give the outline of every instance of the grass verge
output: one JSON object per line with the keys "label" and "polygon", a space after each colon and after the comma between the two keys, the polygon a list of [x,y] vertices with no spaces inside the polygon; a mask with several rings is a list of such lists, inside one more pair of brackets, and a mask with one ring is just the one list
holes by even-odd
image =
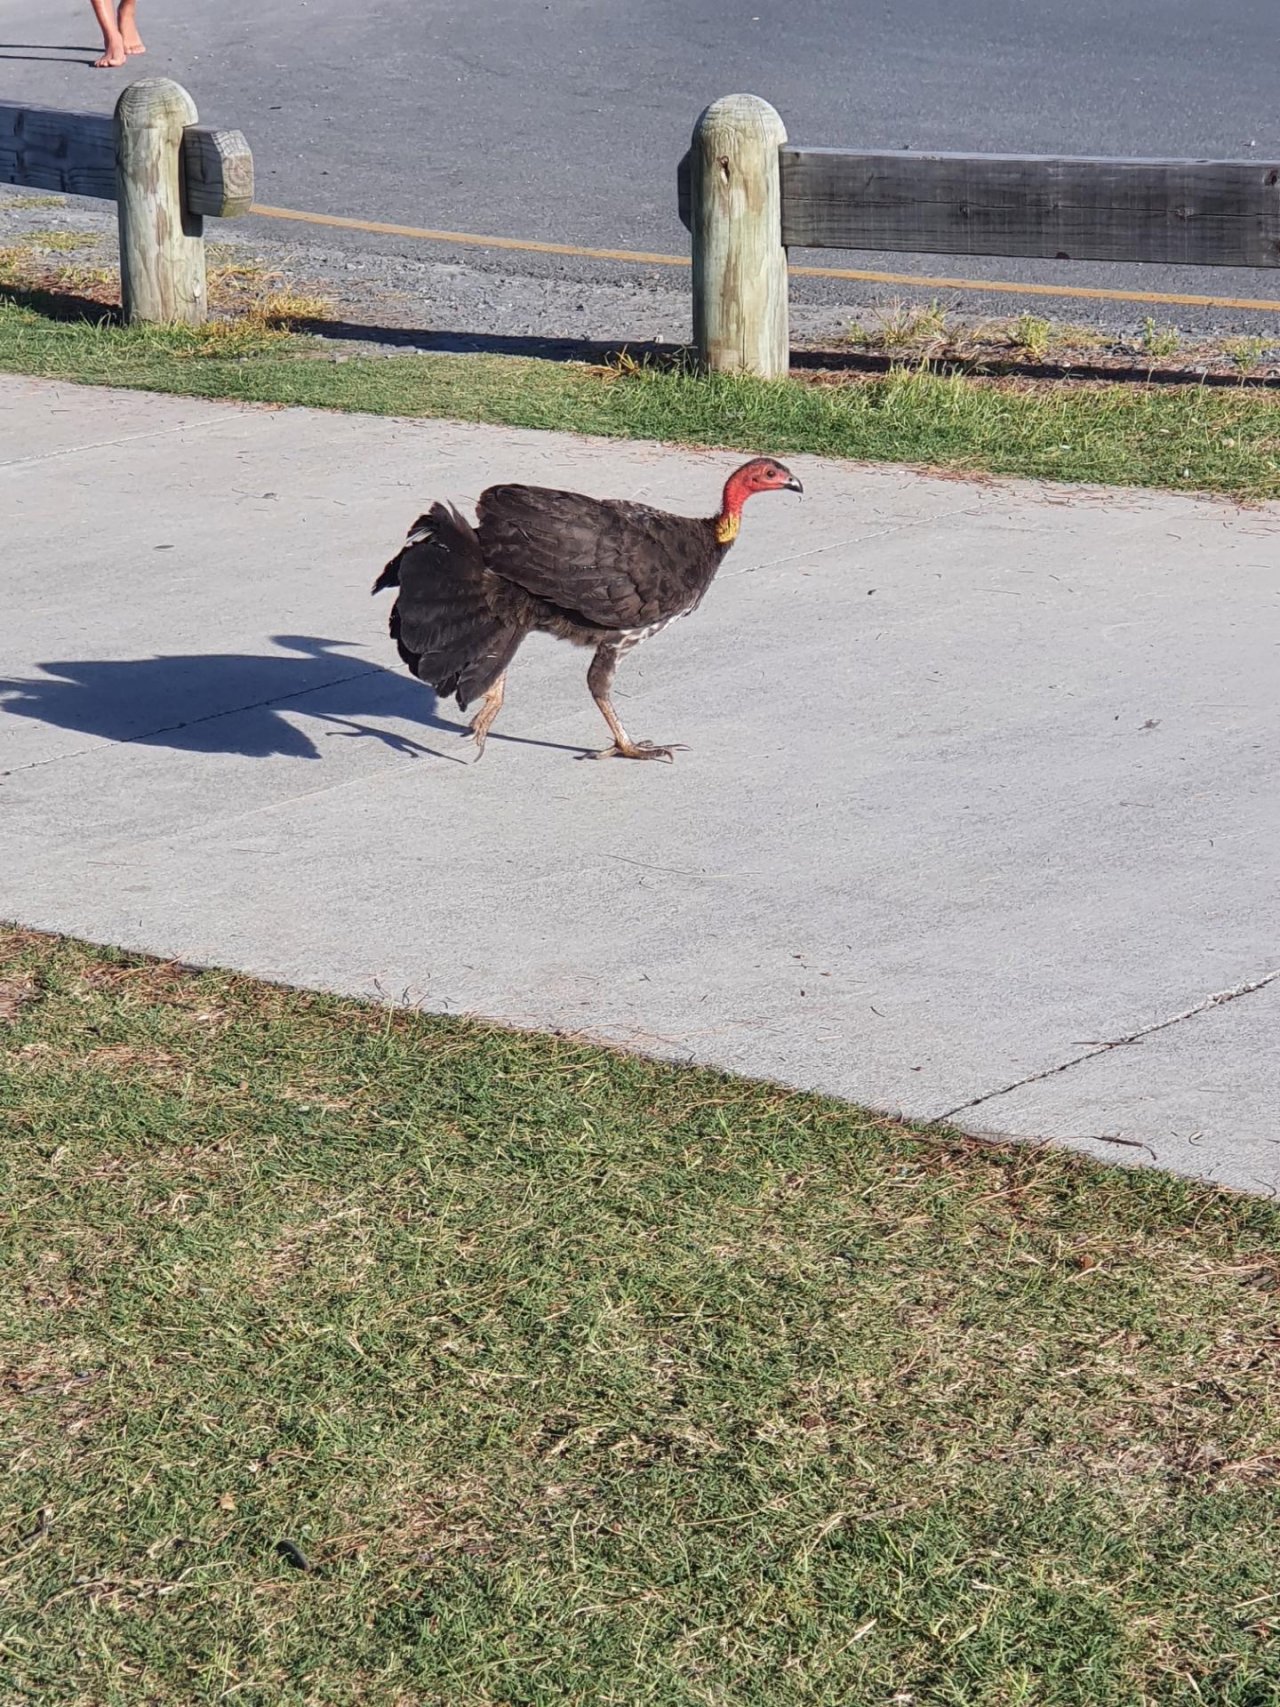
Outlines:
{"label": "grass verge", "polygon": [[319,343],[254,319],[213,323],[196,331],[124,328],[56,318],[40,297],[0,303],[0,370],[188,395],[414,416],[433,416],[784,454],[806,452],[838,457],[913,463],[963,471],[1220,493],[1251,500],[1280,497],[1280,399],[1267,391],[1184,386],[1005,383],[904,368],[886,375],[765,382],[732,378],[700,379],[679,368],[599,368],[506,357],[419,355],[335,357]]}
{"label": "grass verge", "polygon": [[915,1133],[828,1101],[553,1040],[255,985],[10,930],[0,933],[0,1489],[0,1698],[105,1707],[231,1700],[291,1707],[616,1703],[623,1707],[790,1707],[804,1703],[949,1707],[1261,1707],[1280,1698],[1276,1396],[1280,1213],[1155,1172],[1108,1170],[1066,1154]]}

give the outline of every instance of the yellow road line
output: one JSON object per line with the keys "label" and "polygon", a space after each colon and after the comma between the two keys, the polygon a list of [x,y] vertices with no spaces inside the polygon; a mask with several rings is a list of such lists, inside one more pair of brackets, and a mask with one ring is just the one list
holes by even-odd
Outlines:
{"label": "yellow road line", "polygon": [[489,236],[324,215],[253,204],[249,211],[255,215],[373,233],[408,237],[444,243],[635,263],[690,266],[689,258],[654,253],[586,248],[564,244]]}
{"label": "yellow road line", "polygon": [[[1187,294],[1130,291],[1090,287],[955,278],[814,266],[790,266],[793,275],[936,289],[1117,301],[1155,305],[1204,307],[1280,313],[1280,301]],[[254,204],[249,212],[262,217],[458,245],[629,263],[689,267],[689,257],[639,251],[602,249],[434,229],[312,213]]]}

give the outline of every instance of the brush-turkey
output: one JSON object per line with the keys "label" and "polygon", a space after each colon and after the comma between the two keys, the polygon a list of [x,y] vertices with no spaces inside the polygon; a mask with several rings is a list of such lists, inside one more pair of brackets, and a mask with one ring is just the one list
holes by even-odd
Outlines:
{"label": "brush-turkey", "polygon": [[613,745],[596,756],[671,760],[674,748],[630,739],[611,705],[610,690],[618,660],[636,645],[697,608],[739,531],[743,504],[756,492],[803,489],[800,482],[779,461],[759,457],[736,470],[725,483],[720,510],[709,518],[689,518],[638,504],[525,485],[494,485],[480,495],[474,527],[452,506],[438,502],[414,523],[403,548],[381,573],[372,591],[398,586],[389,632],[410,671],[444,697],[455,695],[459,708],[483,700],[470,728],[480,753],[503,700],[506,672],[524,637],[541,630],[595,649],[587,684],[613,736]]}

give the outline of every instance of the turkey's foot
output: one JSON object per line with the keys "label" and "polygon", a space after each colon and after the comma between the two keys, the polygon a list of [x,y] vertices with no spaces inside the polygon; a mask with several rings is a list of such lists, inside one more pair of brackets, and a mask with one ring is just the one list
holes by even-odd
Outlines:
{"label": "turkey's foot", "polygon": [[502,706],[505,687],[505,672],[489,690],[485,696],[480,709],[465,733],[474,739],[477,751],[476,756],[478,760],[483,754],[487,735]]}
{"label": "turkey's foot", "polygon": [[633,741],[621,723],[611,703],[610,690],[619,653],[618,645],[602,644],[597,650],[588,675],[588,686],[615,742],[610,748],[583,755],[595,759],[618,757],[633,759],[673,762],[675,752],[684,749],[680,744],[660,745],[647,741]]}
{"label": "turkey's foot", "polygon": [[463,739],[472,739],[475,745],[477,761],[483,755],[489,730],[497,714],[496,706],[491,713],[480,712],[463,733]]}
{"label": "turkey's foot", "polygon": [[660,745],[647,741],[633,741],[628,737],[615,742],[611,747],[583,755],[592,759],[603,759],[617,757],[642,760],[660,760],[673,763],[675,752],[688,750],[683,744]]}

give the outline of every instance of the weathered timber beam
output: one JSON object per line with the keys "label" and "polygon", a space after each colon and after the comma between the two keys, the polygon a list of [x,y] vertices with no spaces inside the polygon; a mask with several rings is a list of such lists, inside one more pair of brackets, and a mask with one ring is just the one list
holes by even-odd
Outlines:
{"label": "weathered timber beam", "polygon": [[[112,116],[0,102],[0,182],[37,190],[112,200],[116,199],[116,161]],[[191,124],[181,138],[187,210],[196,216],[231,218],[247,213],[254,194],[252,151],[241,132]]]}
{"label": "weathered timber beam", "polygon": [[1209,266],[1280,267],[1280,165],[1263,161],[1139,160],[868,152],[796,147],[781,148],[782,239],[785,246]]}

